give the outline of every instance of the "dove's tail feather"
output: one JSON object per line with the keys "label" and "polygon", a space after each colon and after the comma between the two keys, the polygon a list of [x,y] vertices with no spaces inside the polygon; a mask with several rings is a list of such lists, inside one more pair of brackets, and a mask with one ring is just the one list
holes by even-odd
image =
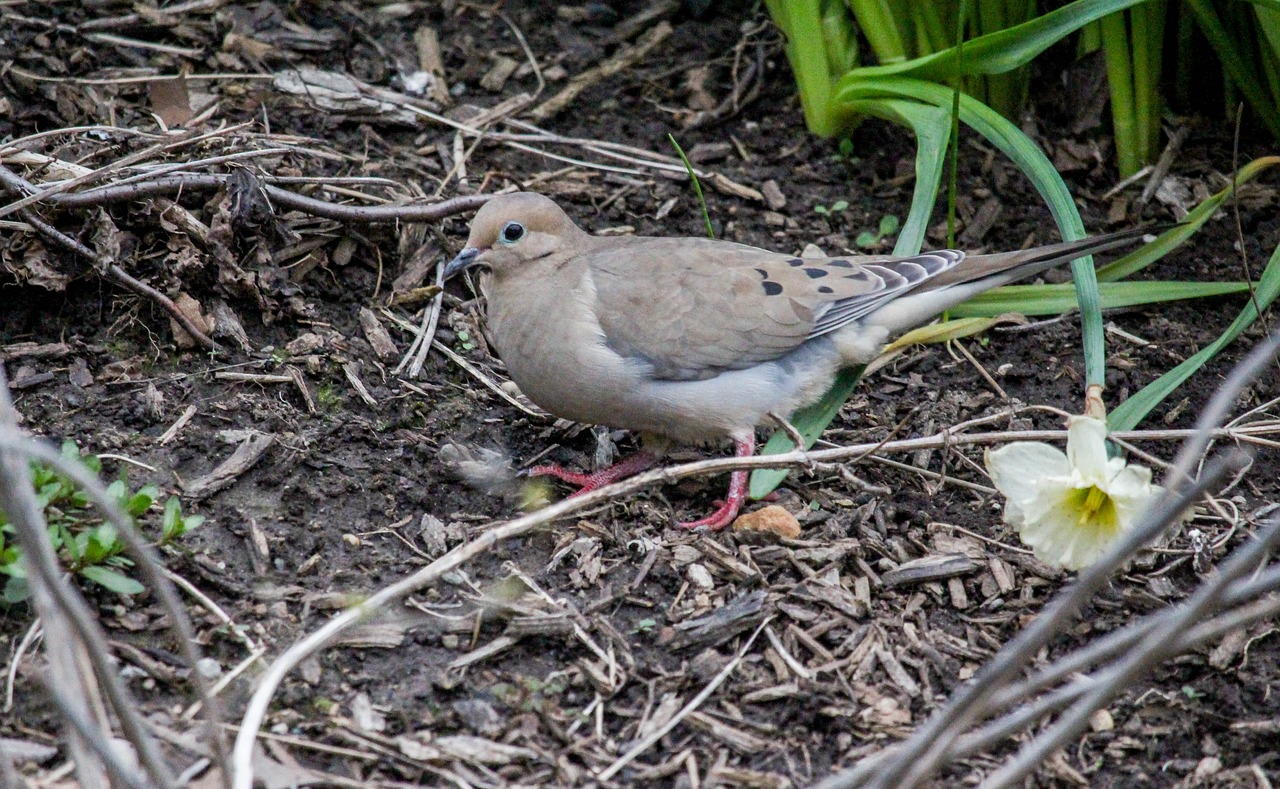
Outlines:
{"label": "dove's tail feather", "polygon": [[[929,280],[924,286],[932,290],[982,282],[984,286],[973,293],[1024,278],[1081,257],[1131,245],[1154,230],[1147,228],[1140,228],[1023,250],[967,257],[961,264]],[[997,284],[986,285],[986,279],[996,277]]]}
{"label": "dove's tail feather", "polygon": [[1164,228],[1143,228],[1017,251],[966,257],[960,264],[924,282],[920,288],[894,300],[867,316],[863,323],[886,328],[891,336],[919,325],[949,308],[985,291],[1023,279],[1084,256],[1134,244],[1148,233],[1158,232]]}

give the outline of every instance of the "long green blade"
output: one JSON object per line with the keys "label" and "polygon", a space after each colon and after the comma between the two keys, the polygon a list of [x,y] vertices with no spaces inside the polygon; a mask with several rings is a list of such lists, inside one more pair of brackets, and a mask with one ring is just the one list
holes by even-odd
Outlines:
{"label": "long green blade", "polygon": [[[918,253],[921,248],[942,176],[950,133],[950,110],[899,99],[884,99],[865,103],[864,112],[909,126],[917,137],[916,179],[911,208],[895,245],[894,254],[904,256]],[[829,390],[821,400],[799,411],[791,417],[792,423],[805,439],[805,449],[810,448],[833,419],[858,383],[863,367],[842,370]],[[752,498],[761,498],[776,488],[789,473],[784,469],[757,469],[751,475],[749,493]],[[783,453],[794,449],[790,437],[781,431],[776,431],[761,450],[762,455]]]}
{"label": "long green blade", "polygon": [[1138,4],[1146,0],[1077,0],[1065,6],[1021,24],[964,41],[963,58],[955,47],[908,61],[858,69],[850,73],[845,79],[893,76],[905,76],[940,81],[955,75],[995,74],[1007,72],[1022,66],[1060,40],[1093,21]]}
{"label": "long green blade", "polygon": [[1241,43],[1227,31],[1208,0],[1187,0],[1187,6],[1194,12],[1197,22],[1219,57],[1224,69],[1255,110],[1254,114],[1274,136],[1280,137],[1280,111],[1270,99],[1267,89],[1257,78],[1254,67],[1250,63],[1251,58],[1241,51]]}
{"label": "long green blade", "polygon": [[[1047,204],[1066,241],[1084,238],[1083,224],[1070,193],[1060,175],[1037,145],[1009,120],[969,96],[960,95],[960,120],[983,136],[1008,156],[1030,180]],[[912,99],[938,107],[949,107],[954,97],[953,92],[945,87],[920,80],[901,77],[843,79],[833,99],[842,113],[870,114],[874,108],[866,100],[891,98]],[[1071,262],[1073,278],[1081,307],[1083,343],[1087,383],[1103,384],[1105,355],[1104,340],[1097,283],[1091,258],[1081,258]]]}
{"label": "long green blade", "polygon": [[[1011,285],[981,294],[948,311],[952,317],[992,317],[1012,312],[1030,316],[1056,315],[1076,308],[1077,303],[1073,287],[1069,284],[1052,285]],[[1226,295],[1248,291],[1249,284],[1242,282],[1146,281],[1135,282],[1101,283],[1099,287],[1102,308],[1110,309],[1179,300]]]}
{"label": "long green blade", "polygon": [[1231,195],[1233,191],[1273,166],[1280,165],[1280,156],[1269,156],[1256,159],[1243,166],[1236,175],[1234,188],[1228,187],[1206,199],[1186,216],[1181,223],[1163,233],[1153,242],[1142,246],[1111,263],[1097,269],[1097,279],[1101,282],[1115,281],[1132,275],[1165,256],[1197,231],[1221,206]]}
{"label": "long green blade", "polygon": [[1272,303],[1280,292],[1280,246],[1278,246],[1266,266],[1253,295],[1239,315],[1218,339],[1145,387],[1110,412],[1107,422],[1111,429],[1116,431],[1133,429],[1152,410],[1223,348],[1237,337],[1259,317],[1259,309],[1264,310]]}

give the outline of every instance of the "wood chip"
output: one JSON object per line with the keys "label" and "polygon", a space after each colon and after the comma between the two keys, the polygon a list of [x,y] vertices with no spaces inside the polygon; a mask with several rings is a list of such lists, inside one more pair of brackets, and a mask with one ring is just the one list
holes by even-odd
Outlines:
{"label": "wood chip", "polygon": [[197,412],[197,407],[193,405],[189,405],[184,410],[177,420],[159,437],[157,443],[162,446],[173,440],[176,436],[194,416]]}
{"label": "wood chip", "polygon": [[673,649],[679,649],[694,646],[713,646],[721,644],[739,634],[756,626],[764,620],[767,594],[761,589],[740,596],[708,615],[678,623],[660,636],[659,643]]}
{"label": "wood chip", "polygon": [[893,588],[946,579],[974,572],[980,566],[977,562],[967,556],[960,554],[940,554],[920,558],[904,563],[897,568],[884,573],[881,579],[887,588]]}
{"label": "wood chip", "polygon": [[744,730],[732,726],[703,712],[697,711],[690,713],[683,721],[693,728],[701,730],[742,754],[756,755],[769,749],[769,743],[761,738]]}
{"label": "wood chip", "polygon": [[359,397],[367,404],[371,406],[378,406],[378,401],[371,394],[359,376],[357,363],[353,362],[345,362],[342,368],[345,376]]}
{"label": "wood chip", "polygon": [[913,698],[919,696],[921,691],[919,686],[893,654],[891,650],[878,646],[874,651],[876,658],[884,669],[891,680],[904,692]]}
{"label": "wood chip", "polygon": [[801,528],[800,524],[796,517],[783,507],[775,504],[767,506],[755,511],[742,514],[733,522],[733,531],[749,531],[764,534],[769,534],[781,539],[796,539],[800,536]]}
{"label": "wood chip", "polygon": [[727,195],[758,202],[764,202],[765,198],[761,192],[751,187],[735,182],[722,174],[714,173],[704,174],[701,180],[705,183],[709,183],[720,192]]}
{"label": "wood chip", "polygon": [[60,358],[69,354],[71,350],[69,345],[60,342],[56,343],[40,344],[33,342],[19,342],[0,347],[0,361],[6,362],[26,358]]}
{"label": "wood chip", "polygon": [[389,333],[373,311],[365,306],[359,310],[358,319],[363,333],[378,358],[385,362],[399,359],[400,353]]}
{"label": "wood chip", "polygon": [[451,103],[443,60],[441,46],[437,32],[433,27],[425,26],[414,32],[414,43],[418,53],[419,69],[430,77],[425,88],[426,95],[442,106],[447,106]]}
{"label": "wood chip", "polygon": [[185,482],[182,486],[189,496],[197,499],[206,497],[232,484],[237,478],[255,465],[275,441],[275,435],[259,433],[247,438],[232,455],[220,464],[210,473]]}
{"label": "wood chip", "polygon": [[761,192],[765,202],[772,211],[777,212],[785,208],[787,201],[776,180],[768,179],[762,185]]}
{"label": "wood chip", "polygon": [[479,83],[482,88],[495,93],[501,92],[512,75],[520,65],[519,61],[503,56],[498,56],[492,66],[481,78]]}

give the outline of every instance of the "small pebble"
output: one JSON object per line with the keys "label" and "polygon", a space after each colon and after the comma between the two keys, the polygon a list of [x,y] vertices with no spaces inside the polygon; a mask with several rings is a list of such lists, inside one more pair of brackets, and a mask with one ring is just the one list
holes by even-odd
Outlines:
{"label": "small pebble", "polygon": [[196,670],[204,677],[210,679],[214,679],[222,675],[222,668],[218,661],[212,658],[206,657],[198,660],[196,664]]}

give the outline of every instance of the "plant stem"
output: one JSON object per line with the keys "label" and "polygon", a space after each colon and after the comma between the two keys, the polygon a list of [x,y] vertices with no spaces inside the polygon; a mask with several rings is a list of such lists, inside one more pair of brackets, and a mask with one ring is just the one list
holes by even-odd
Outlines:
{"label": "plant stem", "polygon": [[[863,33],[867,38],[881,65],[907,60],[907,52],[897,20],[887,0],[850,0],[850,7]],[[786,0],[774,0],[779,3]]]}
{"label": "plant stem", "polygon": [[1110,90],[1113,127],[1119,171],[1122,178],[1132,175],[1141,167],[1141,159],[1138,135],[1132,66],[1134,57],[1126,27],[1125,12],[1118,12],[1102,18],[1100,22]]}
{"label": "plant stem", "polygon": [[701,185],[695,171],[685,153],[673,135],[669,133],[668,137],[685,166],[694,188],[703,216],[708,237],[715,239],[714,231]]}

